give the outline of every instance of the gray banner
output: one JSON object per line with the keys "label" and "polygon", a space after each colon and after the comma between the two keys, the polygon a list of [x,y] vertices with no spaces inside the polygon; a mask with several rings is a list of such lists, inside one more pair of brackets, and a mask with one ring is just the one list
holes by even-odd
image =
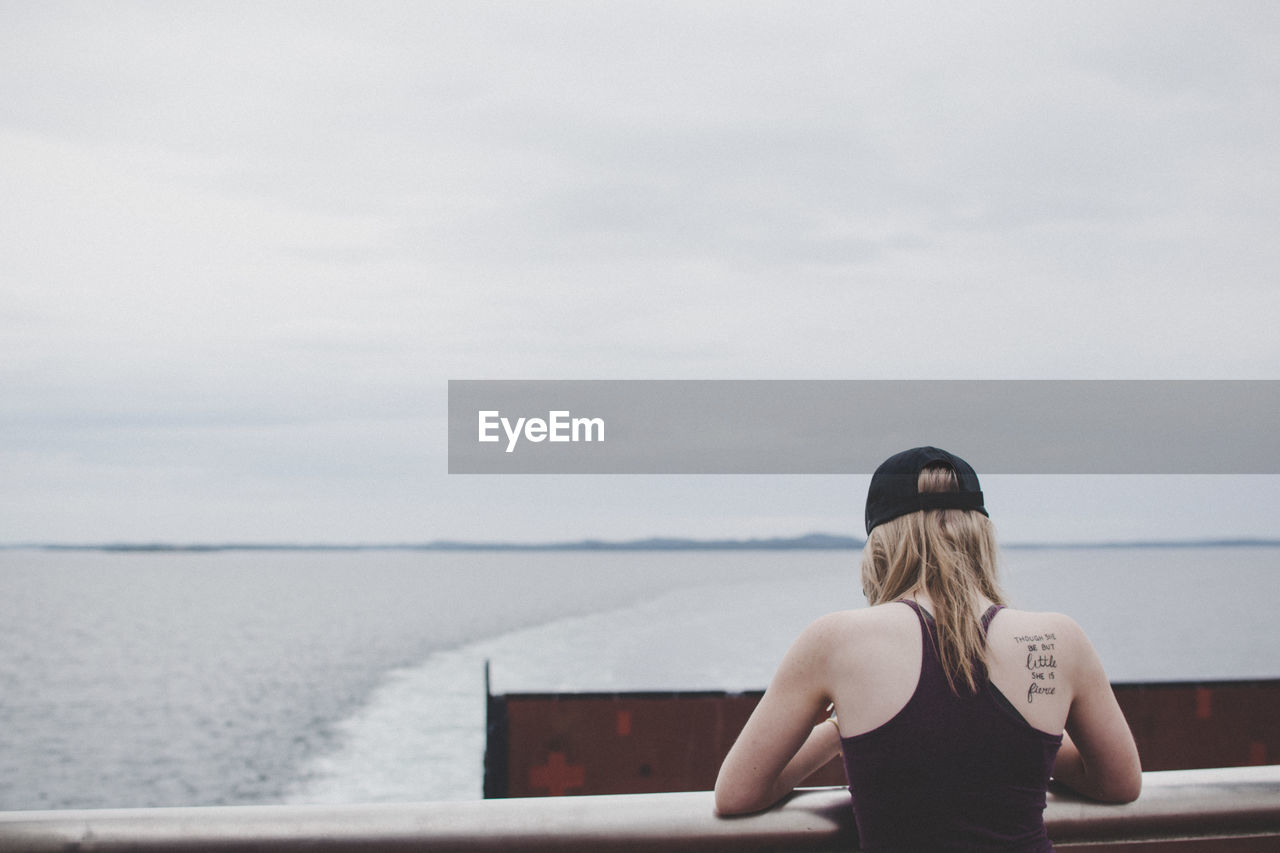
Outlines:
{"label": "gray banner", "polygon": [[892,453],[918,445],[938,445],[967,459],[979,473],[1112,474],[1280,474],[1280,444],[1275,435],[1280,412],[1280,380],[455,380],[449,381],[449,472],[453,474],[867,474]]}

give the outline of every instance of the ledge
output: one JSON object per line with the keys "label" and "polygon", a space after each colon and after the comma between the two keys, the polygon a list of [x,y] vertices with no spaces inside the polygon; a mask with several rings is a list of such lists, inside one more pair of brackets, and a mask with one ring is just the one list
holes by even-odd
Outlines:
{"label": "ledge", "polygon": [[[800,790],[780,807],[758,815],[720,819],[712,813],[712,795],[708,792],[336,806],[257,806],[0,813],[0,852],[9,853],[78,850],[112,851],[387,850],[526,851],[811,850],[856,849],[856,834],[846,789],[826,788]],[[1280,765],[1145,773],[1143,796],[1135,803],[1111,807],[1052,792],[1045,819],[1055,844],[1120,844],[1192,838],[1280,838]]]}

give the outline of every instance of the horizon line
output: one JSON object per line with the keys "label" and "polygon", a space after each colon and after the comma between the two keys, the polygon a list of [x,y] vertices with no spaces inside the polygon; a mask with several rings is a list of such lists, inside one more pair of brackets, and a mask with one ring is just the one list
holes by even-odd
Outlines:
{"label": "horizon line", "polygon": [[[516,542],[492,540],[470,541],[443,539],[420,542],[365,542],[343,543],[300,542],[241,542],[230,540],[222,542],[101,542],[93,543],[33,542],[0,544],[0,550],[138,552],[302,551],[462,551],[653,550],[860,550],[865,544],[865,537],[815,532],[796,536],[703,539],[694,537],[656,536],[619,540],[607,540],[591,538],[545,542]],[[1006,549],[1136,548],[1183,547],[1239,547],[1280,546],[1280,537],[1199,537],[1187,539],[1160,539],[1008,542],[1000,545]]]}

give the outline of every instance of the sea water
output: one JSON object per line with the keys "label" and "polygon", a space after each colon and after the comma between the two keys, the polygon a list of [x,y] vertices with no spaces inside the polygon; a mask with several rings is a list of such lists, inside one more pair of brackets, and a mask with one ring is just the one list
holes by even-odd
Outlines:
{"label": "sea water", "polygon": [[[764,686],[791,639],[813,618],[830,610],[861,606],[856,551],[582,551],[530,552],[367,551],[253,551],[124,553],[0,550],[0,809],[471,799],[481,794],[486,661],[495,691],[759,689]],[[1271,613],[1279,591],[1280,547],[1012,549],[1005,552],[1005,586],[1018,607],[1070,612],[1088,631],[1114,681],[1280,678],[1280,632]]]}

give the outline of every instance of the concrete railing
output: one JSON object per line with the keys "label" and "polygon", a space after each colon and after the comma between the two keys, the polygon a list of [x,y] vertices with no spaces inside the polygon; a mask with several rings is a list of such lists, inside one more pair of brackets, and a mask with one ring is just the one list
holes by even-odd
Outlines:
{"label": "concrete railing", "polygon": [[[712,796],[709,792],[340,806],[261,806],[0,813],[0,851],[206,851],[293,850],[360,851],[378,850],[529,851],[813,850],[856,849],[856,833],[846,790],[837,788],[800,790],[781,806],[759,815],[723,819],[712,814]],[[1103,805],[1053,793],[1045,815],[1050,834],[1060,849],[1081,845],[1122,845],[1183,839],[1246,839],[1251,846],[1225,849],[1280,849],[1280,766],[1145,773],[1143,794],[1137,802],[1121,806]]]}

